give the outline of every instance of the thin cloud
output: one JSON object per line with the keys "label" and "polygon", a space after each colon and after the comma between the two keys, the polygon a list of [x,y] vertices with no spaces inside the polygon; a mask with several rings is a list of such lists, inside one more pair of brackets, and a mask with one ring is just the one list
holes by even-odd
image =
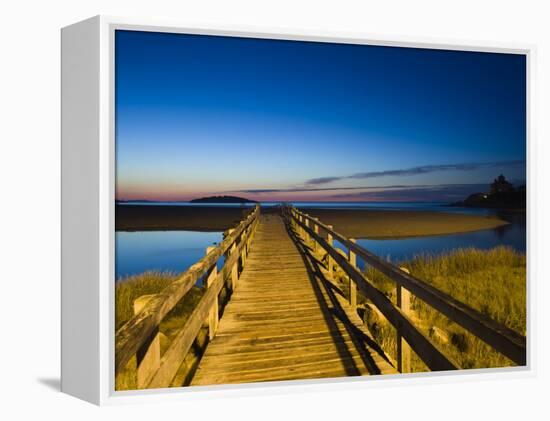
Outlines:
{"label": "thin cloud", "polygon": [[421,187],[415,186],[414,188],[402,189],[395,189],[380,191],[368,191],[331,195],[330,198],[340,200],[364,200],[395,201],[457,201],[462,200],[469,195],[473,193],[482,192],[488,190],[488,184],[444,184],[442,185],[436,185]]}
{"label": "thin cloud", "polygon": [[330,177],[325,177],[317,178],[306,181],[306,184],[314,185],[331,183],[332,182],[347,178],[352,178],[350,177],[341,177],[334,176]]}
{"label": "thin cloud", "polygon": [[417,185],[413,186],[405,185],[385,185],[383,186],[370,186],[348,187],[327,187],[323,188],[303,187],[288,188],[274,189],[249,189],[229,190],[222,193],[241,193],[258,194],[273,193],[314,192],[331,191],[364,190],[387,189],[401,188],[418,187],[428,187],[432,185]]}
{"label": "thin cloud", "polygon": [[436,172],[449,171],[470,171],[482,168],[488,168],[510,166],[525,165],[525,160],[515,160],[513,161],[503,161],[479,163],[446,164],[440,165],[430,165],[414,167],[406,169],[366,172],[358,173],[347,176],[330,176],[310,179],[306,181],[306,185],[322,185],[337,181],[348,179],[364,179],[391,176],[411,176]]}

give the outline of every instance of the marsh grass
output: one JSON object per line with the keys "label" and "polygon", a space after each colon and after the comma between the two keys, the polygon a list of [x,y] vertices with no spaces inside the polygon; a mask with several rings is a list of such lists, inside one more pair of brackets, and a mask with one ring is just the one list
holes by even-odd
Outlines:
{"label": "marsh grass", "polygon": [[[407,268],[413,276],[425,281],[494,320],[524,335],[526,334],[526,256],[507,247],[500,246],[490,250],[468,249],[459,249],[447,254],[438,255],[428,254],[419,255],[409,262],[403,262],[398,265]],[[484,368],[510,366],[514,363],[495,351],[483,342],[413,295],[411,304],[413,312],[412,319],[419,328],[436,342],[446,354],[450,356],[463,368]],[[390,357],[396,359],[396,337],[394,328],[371,309],[366,309],[364,317],[375,338],[379,341]],[[365,275],[396,304],[396,296],[395,283],[379,272],[371,268],[366,268]],[[411,362],[413,371],[425,371],[427,368],[415,354]],[[360,302],[366,304],[367,300],[362,296]]]}
{"label": "marsh grass", "polygon": [[[159,293],[179,276],[173,272],[149,271],[141,274],[132,276],[119,280],[115,288],[115,325],[117,330],[134,315],[134,301],[141,296]],[[186,295],[170,312],[163,320],[159,326],[161,355],[166,351],[177,333],[183,326],[203,295],[203,290],[195,285]],[[205,344],[205,332],[200,333],[196,343],[191,350],[176,378],[176,381],[186,382],[187,372],[199,357]],[[136,361],[134,356],[123,372],[118,375],[116,381],[116,390],[130,390],[137,389],[136,372]]]}

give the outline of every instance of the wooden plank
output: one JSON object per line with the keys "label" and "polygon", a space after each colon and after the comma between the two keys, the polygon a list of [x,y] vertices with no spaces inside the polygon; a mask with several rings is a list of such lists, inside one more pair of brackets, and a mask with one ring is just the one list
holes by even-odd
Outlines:
{"label": "wooden plank", "polygon": [[252,307],[252,309],[250,305],[244,305],[240,303],[232,303],[232,308],[234,312],[238,313],[244,311],[251,315],[256,314],[262,314],[265,312],[274,313],[272,314],[283,313],[287,313],[295,311],[303,311],[307,310],[316,309],[319,305],[314,301],[309,301],[304,303],[300,302],[296,304],[288,303],[280,304],[268,302]]}
{"label": "wooden plank", "polygon": [[[349,334],[345,333],[342,333],[339,338],[334,335],[329,331],[328,332],[325,328],[317,330],[311,330],[307,332],[303,332],[299,335],[286,331],[273,334],[260,336],[256,335],[251,335],[247,337],[243,335],[216,335],[216,343],[217,347],[222,346],[245,346],[249,347],[249,350],[253,351],[255,346],[266,345],[270,346],[270,345],[282,343],[290,343],[311,340],[321,340],[327,338],[335,341],[342,340],[349,338]],[[215,354],[214,347],[209,348],[209,354]]]}
{"label": "wooden plank", "polygon": [[354,368],[357,372],[357,374],[366,372],[362,359],[357,353],[351,353],[344,357],[339,353],[337,347],[325,347],[314,351],[312,347],[309,347],[310,352],[305,352],[293,353],[277,351],[276,353],[264,353],[265,358],[260,358],[256,357],[252,359],[223,357],[218,356],[216,365],[209,368],[208,375],[224,374],[228,372],[239,373],[253,373],[264,372],[268,370],[273,371],[284,369],[290,369],[297,366],[313,365],[318,363],[338,365],[345,361],[354,361]]}
{"label": "wooden plank", "polygon": [[252,322],[248,321],[244,322],[234,322],[224,323],[224,334],[230,333],[234,334],[238,332],[245,334],[250,333],[258,335],[258,337],[265,336],[279,332],[283,329],[296,334],[313,330],[325,329],[337,334],[338,330],[330,328],[325,320],[321,318],[318,319],[301,321],[297,319],[292,321],[273,322],[273,321]]}
{"label": "wooden plank", "polygon": [[222,384],[235,383],[273,381],[308,378],[337,377],[365,375],[369,374],[367,370],[362,366],[362,359],[357,355],[351,357],[343,358],[337,355],[329,358],[323,354],[320,359],[310,360],[312,359],[297,360],[290,364],[274,367],[270,366],[259,369],[252,369],[240,371],[232,371],[228,370],[215,372],[213,371],[206,372],[200,371],[200,364],[195,378],[191,384],[196,385]]}
{"label": "wooden plank", "polygon": [[312,307],[312,308],[304,310],[295,310],[291,312],[287,311],[280,312],[274,311],[252,312],[235,312],[234,308],[232,313],[226,315],[225,320],[238,321],[238,322],[245,321],[268,321],[277,320],[281,321],[292,320],[298,318],[302,320],[305,318],[319,318],[319,312],[317,308]]}
{"label": "wooden plank", "polygon": [[[270,338],[268,339],[278,339],[275,341],[265,342],[260,342],[254,339],[250,341],[246,342],[241,341],[237,343],[233,342],[229,342],[225,345],[219,343],[215,350],[210,350],[210,356],[218,355],[220,356],[237,355],[245,358],[250,355],[260,354],[266,351],[285,350],[291,350],[295,348],[304,349],[310,346],[330,345],[334,346],[340,344],[344,344],[349,346],[353,346],[353,341],[348,334],[339,339],[334,338],[330,335],[323,334],[318,336],[306,337],[293,335],[284,337]],[[250,346],[252,342],[255,346]]]}

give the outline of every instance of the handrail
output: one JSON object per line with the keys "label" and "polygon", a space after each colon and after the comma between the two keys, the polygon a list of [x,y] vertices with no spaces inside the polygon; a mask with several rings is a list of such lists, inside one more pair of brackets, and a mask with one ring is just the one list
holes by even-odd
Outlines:
{"label": "handrail", "polygon": [[[354,267],[319,235],[299,220],[299,216],[321,228],[357,256],[376,269],[444,315],[454,322],[458,324],[508,358],[518,365],[526,365],[526,338],[515,331],[495,321],[419,279],[385,261],[363,248],[314,218],[294,208],[290,208],[288,214],[320,244],[342,268],[357,284],[374,304],[377,305],[371,294],[377,295],[372,289],[378,290],[367,281],[361,273],[359,279]],[[384,314],[383,308],[379,307],[380,311],[391,321],[395,316]],[[379,298],[379,304],[386,306]]]}
{"label": "handrail", "polygon": [[[219,244],[204,257],[191,267],[162,291],[151,298],[139,313],[126,322],[115,334],[115,374],[121,372],[126,366],[130,360],[148,340],[163,319],[167,315],[195,284],[198,280],[210,271],[222,255],[228,252],[239,239],[242,234],[254,223],[258,221],[261,208],[257,204],[255,209]],[[219,275],[226,274],[225,269]]]}
{"label": "handrail", "polygon": [[371,300],[386,318],[399,332],[431,370],[435,371],[450,370],[454,370],[459,368],[458,364],[440,350],[437,345],[416,328],[412,321],[398,308],[379,290],[366,280],[362,273],[349,262],[345,257],[340,254],[324,239],[311,228],[297,218],[296,216],[292,215],[295,222],[304,231],[316,241],[342,269],[357,286],[364,295]]}

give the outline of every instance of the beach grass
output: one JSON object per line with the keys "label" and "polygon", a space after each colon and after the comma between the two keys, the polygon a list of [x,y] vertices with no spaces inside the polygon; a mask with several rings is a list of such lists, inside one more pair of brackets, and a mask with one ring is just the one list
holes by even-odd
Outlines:
{"label": "beach grass", "polygon": [[[159,293],[178,277],[177,273],[166,271],[148,271],[143,273],[127,277],[118,281],[115,290],[115,325],[117,330],[134,315],[134,301],[141,296]],[[203,294],[202,288],[194,286],[186,295],[170,312],[163,320],[159,326],[161,355],[166,351],[177,333],[184,325],[191,313],[198,303]],[[184,362],[180,371],[176,377],[175,386],[179,380],[184,384],[189,370],[200,356],[205,340],[205,332],[201,332],[194,347],[190,350],[188,358]],[[136,368],[135,356],[123,372],[116,377],[116,390],[130,390],[137,389]]]}
{"label": "beach grass", "polygon": [[[473,248],[461,249],[442,255],[422,254],[407,262],[400,262],[399,266],[407,268],[413,276],[425,281],[494,320],[524,335],[526,334],[526,256],[507,247],[500,246],[489,250],[481,250]],[[420,329],[440,346],[443,351],[454,359],[461,368],[478,368],[501,367],[515,365],[511,361],[413,295],[411,302],[413,320]],[[394,328],[372,310],[365,312],[365,319],[375,337],[392,359],[396,357],[396,337]],[[369,268],[364,272],[369,280],[395,303],[396,299],[395,283],[376,270]],[[425,371],[427,368],[415,354],[411,361],[412,371]],[[362,303],[366,304],[367,300],[362,297]]]}

